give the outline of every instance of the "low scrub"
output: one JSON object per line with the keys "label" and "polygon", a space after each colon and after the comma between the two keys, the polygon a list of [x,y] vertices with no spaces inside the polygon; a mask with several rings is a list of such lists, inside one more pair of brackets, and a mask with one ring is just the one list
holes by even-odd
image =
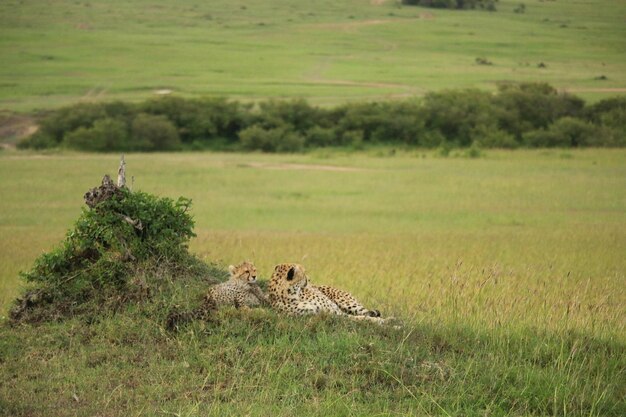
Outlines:
{"label": "low scrub", "polygon": [[22,148],[42,149],[58,147],[97,152],[122,151],[170,151],[180,149],[198,150],[207,149],[273,152],[297,152],[322,147],[344,147],[358,149],[371,144],[388,144],[425,148],[477,146],[488,148],[545,147],[557,146],[570,147],[613,147],[626,145],[626,98],[607,99],[590,106],[576,96],[560,93],[548,84],[503,84],[495,94],[474,89],[433,92],[422,98],[399,101],[343,104],[334,108],[321,108],[312,106],[304,100],[266,101],[255,105],[243,104],[221,98],[189,99],[168,96],[137,104],[119,102],[99,104],[79,104],[55,111],[43,118],[38,132],[17,145]]}

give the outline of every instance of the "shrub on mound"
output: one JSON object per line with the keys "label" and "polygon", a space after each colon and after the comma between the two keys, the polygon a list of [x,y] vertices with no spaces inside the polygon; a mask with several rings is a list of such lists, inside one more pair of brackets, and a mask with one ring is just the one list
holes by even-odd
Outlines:
{"label": "shrub on mound", "polygon": [[[73,228],[69,231],[61,245],[38,258],[30,271],[21,274],[31,286],[22,297],[17,299],[9,315],[13,321],[37,321],[53,319],[75,314],[114,310],[131,301],[163,301],[170,303],[177,301],[171,295],[178,283],[189,286],[191,281],[197,286],[205,288],[217,271],[203,263],[188,252],[188,243],[191,237],[195,236],[193,230],[194,222],[188,211],[192,201],[182,197],[175,201],[168,198],[161,198],[142,192],[132,192],[124,187],[116,187],[106,175],[101,186],[92,190],[85,195],[89,208],[84,208]],[[154,296],[169,293],[162,297]]]}

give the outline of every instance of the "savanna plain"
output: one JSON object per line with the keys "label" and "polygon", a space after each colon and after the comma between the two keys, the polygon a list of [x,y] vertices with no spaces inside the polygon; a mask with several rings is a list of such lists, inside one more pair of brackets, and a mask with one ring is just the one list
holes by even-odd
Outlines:
{"label": "savanna plain", "polygon": [[[159,308],[133,303],[58,320],[15,324],[7,319],[14,300],[28,287],[18,273],[29,270],[37,257],[59,245],[85,207],[82,194],[118,169],[119,155],[49,151],[42,153],[14,150],[19,128],[3,129],[0,152],[0,416],[295,416],[625,416],[626,412],[626,155],[625,149],[453,150],[444,156],[440,151],[370,145],[361,150],[319,149],[293,155],[184,152],[125,155],[130,188],[163,197],[191,197],[196,236],[189,249],[224,279],[228,265],[251,259],[265,282],[278,262],[303,263],[313,282],[346,289],[366,305],[396,318],[398,327],[359,323],[332,317],[287,318],[269,309],[221,309],[206,320],[192,320],[173,331],[165,323],[168,308],[200,300],[208,285],[164,275]],[[307,2],[286,0],[216,1],[4,1],[0,3],[0,128],[16,120],[32,131],[38,114],[68,104],[117,100],[142,101],[161,91],[185,97],[223,96],[242,101],[301,97],[318,106],[413,97],[449,88],[477,88],[494,91],[499,83],[544,81],[592,102],[624,93],[626,76],[624,1],[525,0],[524,13],[515,12],[521,1],[499,0],[496,13],[401,7],[399,2],[355,0]]]}
{"label": "savanna plain", "polygon": [[[228,414],[409,415],[624,415],[625,329],[626,153],[620,150],[491,151],[474,159],[459,153],[444,159],[435,153],[380,148],[356,153],[317,151],[306,155],[218,154],[213,153],[135,154],[126,157],[134,189],[174,198],[181,195],[192,198],[197,235],[190,249],[204,260],[222,267],[247,259],[255,261],[262,279],[267,279],[276,263],[290,261],[304,263],[313,281],[348,289],[362,301],[402,320],[402,329],[322,318],[286,318],[261,308],[253,311],[222,310],[213,322],[193,322],[177,333],[169,333],[159,319],[121,312],[90,320],[76,318],[48,324],[3,326],[0,347],[0,409],[7,415],[216,415]],[[28,269],[36,256],[57,244],[81,211],[83,193],[117,168],[118,156],[68,153],[42,155],[6,152],[0,155],[2,290],[1,309],[4,314],[21,287],[17,272]]]}
{"label": "savanna plain", "polygon": [[[48,109],[81,101],[142,100],[163,89],[189,97],[220,95],[239,100],[302,97],[315,104],[330,105],[349,101],[382,100],[415,96],[438,90],[470,87],[494,90],[498,83],[541,81],[593,101],[625,92],[626,76],[624,2],[612,0],[581,1],[499,0],[496,12],[403,7],[396,1],[353,0],[306,2],[292,0],[210,1],[183,0],[175,2],[157,1],[28,1],[8,0],[0,3],[0,51],[5,65],[0,66],[0,108],[20,112]],[[524,14],[513,12],[522,2],[526,6]],[[475,59],[481,58],[492,65],[479,65]]]}

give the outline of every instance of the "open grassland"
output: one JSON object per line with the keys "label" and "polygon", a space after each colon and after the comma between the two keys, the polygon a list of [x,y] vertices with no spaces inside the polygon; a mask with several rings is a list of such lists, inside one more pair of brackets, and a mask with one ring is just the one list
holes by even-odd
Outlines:
{"label": "open grassland", "polygon": [[[544,81],[592,100],[624,92],[626,85],[626,28],[622,22],[626,8],[624,1],[607,0],[585,1],[555,1],[525,0],[526,13],[514,13],[519,0],[500,0],[497,12],[440,10],[399,6],[397,1],[352,0],[304,2],[296,0],[254,0],[243,3],[223,0],[200,2],[195,0],[167,1],[56,1],[6,0],[0,4],[0,110],[21,111],[50,108],[82,100],[143,99],[164,88],[186,96],[221,95],[245,100],[272,97],[306,97],[316,104],[331,104],[350,100],[379,99],[411,96],[445,88],[476,87],[493,89],[497,82],[518,81]],[[484,58],[494,65],[478,65],[475,58]]]}
{"label": "open grassland", "polygon": [[[563,326],[616,334],[623,333],[626,230],[626,152],[593,150],[587,151],[491,152],[482,159],[438,158],[432,154],[404,153],[391,157],[320,152],[301,156],[218,154],[175,154],[133,155],[128,158],[130,172],[136,179],[135,188],[163,196],[192,198],[197,237],[192,243],[192,250],[207,260],[225,265],[244,259],[253,259],[266,279],[276,263],[293,260],[304,263],[315,280],[352,288],[385,310],[439,320],[462,316],[497,325],[509,322],[548,328]],[[59,242],[80,212],[84,192],[99,182],[101,175],[115,170],[116,156],[73,154],[34,155],[6,152],[0,160],[2,231],[1,311],[17,293],[17,272],[28,268],[37,255]],[[446,310],[454,300],[455,309]]]}
{"label": "open grassland", "polygon": [[[128,313],[96,319],[71,319],[63,323],[0,329],[0,410],[9,415],[297,415],[624,415],[626,362],[626,152],[599,150],[490,152],[478,159],[438,157],[431,153],[395,151],[383,148],[348,154],[324,151],[304,155],[216,154],[136,154],[126,157],[135,188],[162,196],[192,197],[197,236],[190,248],[202,258],[223,266],[251,258],[266,280],[277,262],[303,262],[314,281],[348,289],[365,303],[404,320],[403,330],[318,319],[283,319],[270,312],[221,312],[213,322],[192,324],[176,335],[167,333],[157,318]],[[117,167],[117,156],[63,153],[39,155],[4,151],[0,156],[0,308],[3,315],[20,289],[17,272],[29,268],[35,257],[59,242],[81,210],[83,193]]]}

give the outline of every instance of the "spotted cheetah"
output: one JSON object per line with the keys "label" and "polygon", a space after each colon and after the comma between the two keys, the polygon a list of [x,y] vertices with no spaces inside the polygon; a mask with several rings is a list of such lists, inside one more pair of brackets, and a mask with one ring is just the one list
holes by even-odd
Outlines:
{"label": "spotted cheetah", "polygon": [[257,276],[257,271],[255,266],[249,262],[244,262],[237,266],[230,265],[229,268],[230,277],[228,281],[217,285],[210,288],[205,298],[205,306],[213,308],[217,308],[224,305],[235,306],[236,308],[245,307],[250,307],[268,303],[267,297],[263,293],[256,280]]}
{"label": "spotted cheetah", "polygon": [[338,315],[345,315],[356,320],[366,320],[384,324],[385,320],[381,318],[379,310],[369,310],[359,303],[352,295],[347,292],[327,286],[316,286],[312,285],[302,265],[291,263],[284,263],[276,266],[270,281],[268,291],[270,304],[278,311],[292,315],[299,315],[328,313]]}

